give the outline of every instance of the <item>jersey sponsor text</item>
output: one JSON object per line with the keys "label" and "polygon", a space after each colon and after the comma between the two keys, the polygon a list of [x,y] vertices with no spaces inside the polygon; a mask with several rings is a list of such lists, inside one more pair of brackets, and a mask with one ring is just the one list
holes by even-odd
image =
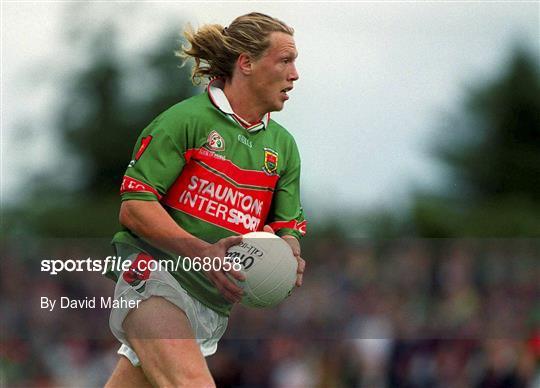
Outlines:
{"label": "jersey sponsor text", "polygon": [[189,185],[183,190],[178,198],[178,203],[185,208],[188,208],[200,215],[205,215],[230,224],[243,226],[246,230],[253,231],[257,231],[261,223],[261,217],[264,204],[263,200],[255,198],[238,190],[233,187],[215,183],[199,177],[196,175],[191,176]]}

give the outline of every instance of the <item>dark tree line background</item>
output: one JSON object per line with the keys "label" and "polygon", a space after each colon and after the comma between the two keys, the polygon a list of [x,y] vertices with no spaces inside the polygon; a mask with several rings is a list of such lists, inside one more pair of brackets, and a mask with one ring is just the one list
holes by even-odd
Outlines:
{"label": "dark tree line background", "polygon": [[[445,184],[436,191],[417,190],[412,197],[410,207],[397,213],[383,209],[372,214],[358,214],[353,217],[369,237],[421,236],[426,237],[527,237],[540,235],[540,80],[538,64],[532,55],[522,47],[508,54],[509,59],[502,72],[493,79],[471,86],[461,106],[452,108],[454,113],[440,119],[441,125],[433,145],[433,160],[441,164],[447,176]],[[189,79],[189,66],[180,67],[181,60],[172,54],[180,45],[179,28],[159,40],[162,44],[144,52],[134,61],[122,57],[113,24],[92,35],[88,47],[92,61],[72,74],[56,122],[67,155],[80,166],[75,178],[65,178],[61,185],[51,183],[59,180],[43,178],[27,201],[5,211],[6,225],[19,225],[5,233],[31,232],[43,236],[66,237],[109,237],[118,228],[117,215],[119,204],[118,188],[138,134],[158,114],[170,106],[198,92]],[[324,225],[315,225],[315,232],[339,235],[345,226],[334,220],[330,220]],[[63,171],[50,171],[51,175],[61,175]]]}
{"label": "dark tree line background", "polygon": [[448,237],[471,236],[487,237],[540,236],[540,79],[537,61],[522,48],[516,48],[499,77],[469,90],[462,107],[444,123],[440,131],[442,135],[434,150],[435,158],[441,161],[446,168],[449,176],[446,187],[437,192],[419,192],[415,195],[411,221],[418,235],[433,237]]}
{"label": "dark tree line background", "polygon": [[141,52],[139,58],[123,58],[115,28],[112,24],[88,37],[87,49],[92,60],[81,69],[73,72],[65,83],[64,98],[58,110],[56,126],[62,140],[65,163],[74,163],[78,166],[75,177],[66,173],[70,169],[50,171],[48,176],[42,176],[27,202],[7,211],[8,224],[19,226],[18,231],[26,231],[49,237],[109,237],[118,228],[119,190],[122,177],[129,161],[136,140],[142,130],[157,115],[174,104],[197,93],[197,89],[191,83],[189,66],[181,67],[182,61],[173,55],[182,43],[179,31],[170,31],[157,39],[161,44]]}

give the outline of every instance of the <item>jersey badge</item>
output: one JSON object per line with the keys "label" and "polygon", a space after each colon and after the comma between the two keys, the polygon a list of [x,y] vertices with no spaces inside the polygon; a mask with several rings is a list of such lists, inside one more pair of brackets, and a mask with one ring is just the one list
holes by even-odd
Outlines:
{"label": "jersey badge", "polygon": [[212,130],[209,134],[207,138],[207,144],[208,148],[214,151],[224,151],[225,149],[225,141],[221,135],[216,131]]}
{"label": "jersey badge", "polygon": [[278,153],[275,151],[269,148],[264,148],[264,163],[263,170],[266,174],[270,175],[274,175],[276,173],[278,165]]}

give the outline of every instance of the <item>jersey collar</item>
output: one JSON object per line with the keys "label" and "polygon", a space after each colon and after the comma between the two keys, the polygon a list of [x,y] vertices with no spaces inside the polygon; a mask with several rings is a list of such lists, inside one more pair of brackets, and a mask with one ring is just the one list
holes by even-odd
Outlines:
{"label": "jersey collar", "polygon": [[262,129],[266,129],[270,118],[270,113],[265,114],[261,121],[254,123],[250,123],[239,116],[234,112],[223,90],[224,82],[221,78],[211,80],[208,86],[208,94],[211,101],[218,109],[227,115],[230,119],[234,121],[249,132],[252,133],[256,132]]}

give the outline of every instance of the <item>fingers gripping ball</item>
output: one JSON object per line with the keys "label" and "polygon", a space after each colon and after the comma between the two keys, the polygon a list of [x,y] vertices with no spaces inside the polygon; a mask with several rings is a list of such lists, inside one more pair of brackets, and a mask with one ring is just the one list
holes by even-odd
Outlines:
{"label": "fingers gripping ball", "polygon": [[234,260],[239,261],[242,267],[241,271],[246,277],[246,281],[236,283],[244,289],[244,295],[241,302],[244,306],[260,308],[271,307],[278,304],[291,294],[295,284],[298,263],[289,245],[281,238],[271,233],[263,232],[254,232],[243,235],[243,242],[228,249],[227,256]]}

